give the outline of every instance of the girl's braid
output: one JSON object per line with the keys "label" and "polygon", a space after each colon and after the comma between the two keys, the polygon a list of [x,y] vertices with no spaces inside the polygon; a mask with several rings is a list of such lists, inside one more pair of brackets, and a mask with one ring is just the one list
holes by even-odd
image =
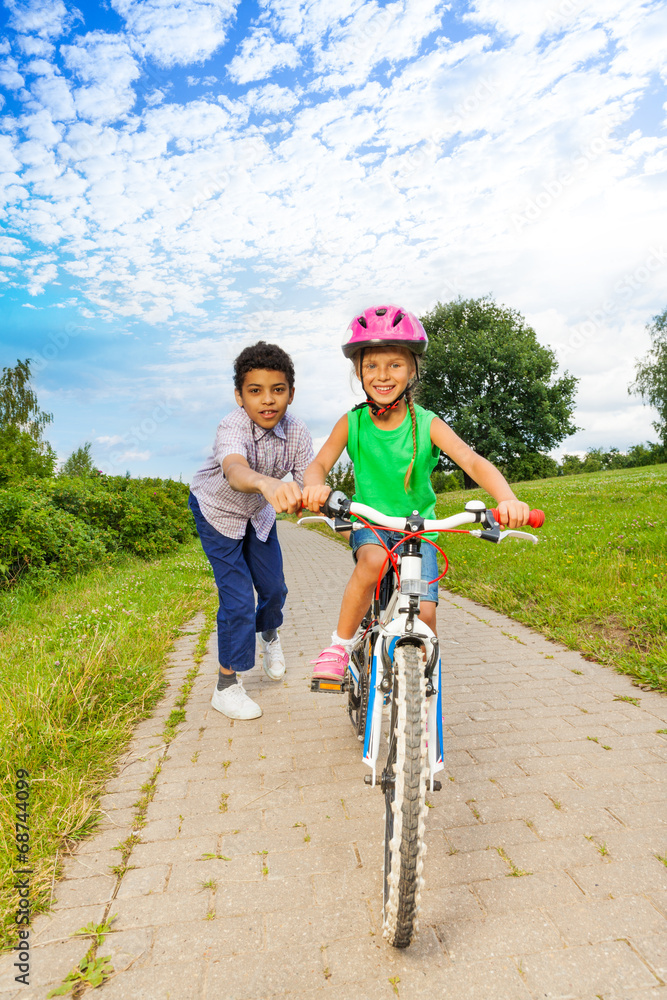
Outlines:
{"label": "girl's braid", "polygon": [[413,402],[412,391],[408,390],[405,397],[410,413],[412,424],[413,450],[412,459],[406,473],[404,480],[404,489],[407,494],[417,452],[416,416]]}

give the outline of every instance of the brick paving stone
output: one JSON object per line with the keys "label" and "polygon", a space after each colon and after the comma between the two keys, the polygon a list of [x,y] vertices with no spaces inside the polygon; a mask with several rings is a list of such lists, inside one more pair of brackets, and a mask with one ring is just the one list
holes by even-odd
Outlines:
{"label": "brick paving stone", "polygon": [[485,911],[477,895],[469,885],[460,884],[438,888],[431,888],[427,882],[425,887],[422,891],[420,913],[420,921],[423,925],[435,928],[441,938],[439,929],[442,925],[451,926],[461,922],[485,918]]}
{"label": "brick paving stone", "polygon": [[527,986],[544,1000],[564,1000],[584,994],[614,990],[633,990],[658,986],[659,982],[626,942],[620,941],[571,948],[551,953],[547,952],[522,956],[522,969]]}
{"label": "brick paving stone", "polygon": [[190,962],[186,964],[159,964],[144,968],[133,967],[113,978],[102,988],[104,1000],[176,1000],[200,1000],[203,996],[203,988],[205,969],[203,963]]}
{"label": "brick paving stone", "polygon": [[115,879],[109,874],[108,876],[100,875],[93,875],[88,878],[79,878],[60,882],[57,897],[57,904],[54,909],[77,908],[106,902],[111,898],[115,883]]}
{"label": "brick paving stone", "polygon": [[498,876],[504,876],[507,871],[506,865],[495,850],[486,849],[463,852],[451,855],[444,844],[437,846],[430,844],[426,857],[428,884],[434,887],[454,885],[458,883],[466,884],[484,879],[494,879]]}
{"label": "brick paving stone", "polygon": [[237,883],[224,883],[218,887],[215,897],[215,911],[217,915],[252,914],[259,912],[269,914],[284,907],[286,898],[290,900],[294,906],[299,908],[313,905],[314,899],[312,880],[306,876],[300,877],[294,876],[283,880],[264,878],[247,881],[241,885]]}
{"label": "brick paving stone", "polygon": [[129,930],[144,927],[152,927],[195,919],[204,919],[208,910],[209,902],[207,893],[198,893],[192,892],[157,894],[140,897],[133,897],[114,900],[112,909],[117,915],[113,925],[115,930]]}
{"label": "brick paving stone", "polygon": [[164,889],[170,873],[170,866],[166,864],[158,864],[150,866],[141,866],[126,872],[116,894],[116,899],[147,895],[153,893],[161,893]]}
{"label": "brick paving stone", "polygon": [[112,932],[107,935],[98,953],[109,957],[113,966],[115,973],[123,972],[131,966],[138,968],[145,967],[150,964],[154,933],[151,928],[142,928],[133,930]]}
{"label": "brick paving stone", "polygon": [[490,914],[520,912],[527,907],[546,906],[567,903],[578,903],[582,897],[582,892],[571,878],[563,871],[550,873],[537,873],[527,876],[515,878],[502,877],[487,881],[474,883],[473,887],[484,909]]}
{"label": "brick paving stone", "polygon": [[[209,707],[217,669],[213,637],[190,694],[185,723],[166,754],[144,825],[112,904],[109,865],[119,861],[114,848],[128,836],[141,786],[164,751],[160,733],[191,661],[196,635],[179,636],[172,657],[168,692],[153,718],[141,723],[104,796],[105,826],[66,863],[67,878],[57,885],[54,911],[34,924],[35,963],[64,975],[86,950],[87,941],[67,938],[82,925],[118,913],[102,950],[113,955],[118,972],[103,987],[103,998],[266,1000],[274,996],[300,1000],[393,1000],[393,978],[404,1000],[446,996],[451,1000],[596,1000],[667,1000],[666,978],[667,870],[653,855],[667,856],[667,739],[655,732],[667,723],[667,699],[655,692],[637,692],[630,681],[468,600],[443,592],[438,614],[444,665],[445,767],[442,792],[430,795],[419,933],[407,951],[391,950],[380,936],[384,805],[381,793],[364,785],[359,743],[350,728],[345,698],[309,692],[310,660],[329,640],[351,564],[348,550],[328,538],[281,521],[279,528],[290,590],[282,633],[289,669],[282,683],[268,681],[259,664],[244,681],[265,712],[260,720],[233,723]],[[42,1000],[47,986],[21,991],[21,1000]],[[0,999],[10,1000],[14,981],[0,979]],[[639,707],[614,698],[626,694],[640,697]],[[529,874],[511,878],[510,863]]]}
{"label": "brick paving stone", "polygon": [[516,843],[509,846],[507,850],[516,866],[532,873],[562,871],[574,866],[586,866],[599,858],[595,844],[587,840],[585,836],[579,834],[561,839],[552,838],[540,841],[534,836],[532,842]]}
{"label": "brick paving stone", "polygon": [[498,960],[491,957],[481,962],[456,964],[448,968],[430,970],[426,976],[414,972],[403,976],[401,983],[404,993],[411,1000],[431,1000],[435,997],[446,997],[451,1000],[532,1000],[531,995],[523,981],[515,964],[510,960]]}
{"label": "brick paving stone", "polygon": [[548,907],[548,915],[557,927],[566,944],[572,946],[588,943],[592,944],[624,938],[630,938],[634,941],[656,935],[667,941],[667,917],[656,909],[646,897],[626,895],[615,899],[589,899],[574,905]]}
{"label": "brick paving stone", "polygon": [[169,924],[155,929],[151,958],[152,963],[165,963],[198,961],[202,963],[221,954],[240,955],[259,952],[264,947],[264,916],[260,913],[247,916],[222,917],[218,915],[213,919]]}
{"label": "brick paving stone", "polygon": [[312,945],[303,947],[294,947],[271,953],[269,961],[258,962],[249,957],[222,956],[210,959],[207,972],[207,995],[211,997],[223,997],[227,1000],[248,1000],[254,998],[286,995],[309,988],[322,987],[326,982],[322,953],[319,947]]}
{"label": "brick paving stone", "polygon": [[[536,836],[520,819],[508,822],[490,823],[459,828],[447,828],[445,832],[448,843],[458,851],[471,851],[483,849],[490,845],[515,845],[521,843],[528,846],[535,844]],[[427,844],[431,840],[427,835]]]}
{"label": "brick paving stone", "polygon": [[[72,968],[76,966],[87,951],[89,943],[80,938],[72,940],[36,947],[30,959],[30,986],[35,987],[48,987],[52,984],[59,984],[65,978]],[[8,970],[4,968],[4,962],[2,972],[0,976],[0,989],[15,985],[14,977],[17,973],[15,969]],[[45,996],[49,989],[45,988],[42,995]],[[12,957],[11,964],[17,960]]]}
{"label": "brick paving stone", "polygon": [[364,900],[346,900],[339,905],[327,908],[317,907],[295,910],[290,906],[282,910],[276,911],[266,918],[267,931],[266,938],[267,951],[281,950],[297,944],[313,944],[318,947],[330,945],[334,942],[348,940],[352,938],[368,938],[376,929],[368,906]]}
{"label": "brick paving stone", "polygon": [[34,919],[31,930],[31,945],[40,946],[66,940],[76,933],[79,929],[91,922],[96,924],[102,921],[106,908],[104,903],[97,903],[93,905],[56,910],[52,910],[47,914],[42,914]]}
{"label": "brick paving stone", "polygon": [[583,867],[572,866],[568,870],[578,886],[589,896],[597,898],[611,894],[615,896],[624,894],[631,886],[633,893],[648,893],[667,889],[667,869],[654,857],[629,860],[600,859],[599,863]]}
{"label": "brick paving stone", "polygon": [[655,975],[662,980],[667,980],[667,935],[663,926],[657,933],[643,936],[639,928],[627,935],[633,945]]}
{"label": "brick paving stone", "polygon": [[544,951],[553,952],[565,947],[562,939],[553,923],[538,909],[529,909],[517,914],[489,917],[483,920],[461,921],[451,925],[444,924],[440,930],[440,937],[451,960],[457,963],[461,961],[473,962],[482,960],[488,957],[521,956]]}

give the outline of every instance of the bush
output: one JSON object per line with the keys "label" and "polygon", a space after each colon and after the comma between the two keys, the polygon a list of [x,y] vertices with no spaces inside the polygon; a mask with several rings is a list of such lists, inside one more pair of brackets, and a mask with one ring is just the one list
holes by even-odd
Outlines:
{"label": "bush", "polygon": [[554,477],[559,474],[559,467],[557,462],[548,455],[537,452],[529,452],[519,457],[512,459],[502,471],[509,482],[514,482],[544,479]]}
{"label": "bush", "polygon": [[431,484],[435,493],[439,494],[447,492],[451,492],[463,489],[463,473],[459,470],[448,472],[437,468],[431,475]]}
{"label": "bush", "polygon": [[667,460],[667,449],[658,444],[649,442],[645,445],[641,444],[632,446],[627,453],[623,453],[614,447],[606,452],[600,448],[589,449],[583,459],[576,455],[564,454],[559,471],[561,475],[568,475],[661,464]]}
{"label": "bush", "polygon": [[0,579],[7,585],[24,578],[41,587],[55,576],[64,577],[111,560],[114,553],[124,551],[150,559],[174,549],[181,543],[197,534],[187,505],[188,484],[157,480],[129,480],[124,477],[68,478],[60,476],[56,479],[35,479],[0,489]]}

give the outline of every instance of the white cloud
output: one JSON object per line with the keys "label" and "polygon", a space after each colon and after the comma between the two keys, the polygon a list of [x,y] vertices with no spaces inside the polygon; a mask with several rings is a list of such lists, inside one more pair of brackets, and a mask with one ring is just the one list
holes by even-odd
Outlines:
{"label": "white cloud", "polygon": [[51,56],[54,52],[54,45],[44,39],[29,35],[18,35],[16,40],[18,45],[25,55],[29,56],[46,57]]}
{"label": "white cloud", "polygon": [[300,60],[298,51],[292,43],[277,42],[269,29],[261,27],[254,29],[250,35],[243,39],[239,53],[233,58],[228,67],[229,76],[235,82],[241,84],[264,79],[277,69],[296,67]]}
{"label": "white cloud", "polygon": [[56,38],[69,30],[73,23],[83,19],[80,11],[73,6],[68,10],[62,0],[28,0],[24,2],[17,0],[6,0],[6,6],[10,9],[9,26],[20,32],[28,34],[35,34],[43,38]]}
{"label": "white cloud", "polygon": [[141,74],[127,42],[122,36],[96,31],[76,39],[75,44],[62,46],[61,51],[68,69],[76,75],[85,85],[77,88],[73,94],[75,105],[78,113],[82,118],[100,121],[113,121],[125,114],[133,107],[136,98],[132,85]]}
{"label": "white cloud", "polygon": [[0,65],[0,85],[10,90],[17,90],[24,86],[25,82],[24,78],[18,71],[18,64],[16,60],[12,58],[6,58]]}
{"label": "white cloud", "polygon": [[378,64],[387,61],[392,65],[415,57],[424,38],[439,27],[445,8],[441,0],[402,0],[382,6],[373,0],[359,7],[354,16],[343,24],[339,22],[334,25],[326,42],[313,53],[316,72],[324,74],[319,86],[336,88],[362,85]]}
{"label": "white cloud", "polygon": [[27,248],[21,243],[21,241],[14,238],[2,236],[4,237],[0,237],[0,252],[10,254],[27,252]]}
{"label": "white cloud", "polygon": [[128,32],[133,44],[144,58],[151,58],[166,67],[202,62],[209,58],[226,40],[228,27],[236,12],[238,0],[112,0],[112,6],[125,20]]}
{"label": "white cloud", "polygon": [[127,462],[132,461],[148,461],[151,456],[151,451],[145,451],[127,450],[127,451],[117,454],[112,455],[111,457],[115,466],[122,465]]}
{"label": "white cloud", "polygon": [[95,437],[96,442],[111,447],[117,444],[124,442],[124,437],[120,435],[104,436]]}
{"label": "white cloud", "polygon": [[27,285],[27,291],[32,297],[43,293],[46,286],[54,281],[59,271],[54,263],[47,263],[40,267],[35,267],[31,266],[26,269],[29,277]]}
{"label": "white cloud", "polygon": [[268,84],[262,87],[251,89],[245,94],[243,100],[253,111],[274,114],[279,114],[292,111],[299,103],[299,94],[293,89],[279,86],[275,84]]}

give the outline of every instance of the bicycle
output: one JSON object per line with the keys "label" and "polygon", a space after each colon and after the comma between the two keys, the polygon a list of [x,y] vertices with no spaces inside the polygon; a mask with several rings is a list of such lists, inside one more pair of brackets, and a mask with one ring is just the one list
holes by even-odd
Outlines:
{"label": "bicycle", "polygon": [[[378,535],[387,553],[371,605],[363,620],[342,682],[312,679],[311,690],[348,693],[348,713],[359,739],[363,742],[363,760],[372,771],[363,777],[366,784],[380,787],[385,799],[383,890],[383,935],[393,947],[406,948],[416,932],[425,852],[426,784],[432,793],[443,787],[435,775],[444,768],[440,648],[436,635],[418,618],[421,599],[428,593],[428,583],[421,578],[421,544],[425,532],[458,530],[462,524],[479,523],[481,528],[464,532],[496,544],[512,536],[537,543],[537,536],[516,530],[500,530],[497,510],[487,509],[481,500],[468,501],[463,512],[440,520],[425,520],[416,512],[406,518],[388,516],[364,504],[353,502],[338,491],[331,493],[318,516],[301,517],[298,524],[323,520],[336,532],[354,530],[354,522],[369,528],[386,528],[404,536],[391,550]],[[389,707],[388,755],[378,783],[377,766],[380,749],[383,709]],[[528,523],[539,528],[545,519],[541,511],[533,510]],[[438,580],[447,572],[448,560],[441,548],[429,539],[442,554],[446,565]]]}

